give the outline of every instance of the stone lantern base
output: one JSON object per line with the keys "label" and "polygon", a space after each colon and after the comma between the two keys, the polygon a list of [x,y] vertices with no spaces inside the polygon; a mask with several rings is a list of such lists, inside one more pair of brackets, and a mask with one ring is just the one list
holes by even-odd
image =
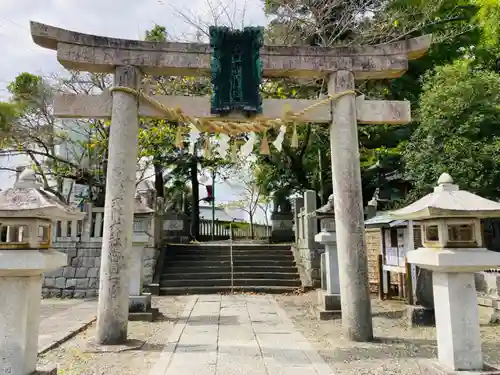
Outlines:
{"label": "stone lantern base", "polygon": [[154,321],[159,314],[159,308],[151,308],[151,303],[152,295],[149,293],[142,293],[141,295],[133,296],[129,296],[129,321]]}
{"label": "stone lantern base", "polygon": [[38,348],[42,278],[44,272],[51,271],[67,264],[67,254],[51,250],[0,250],[0,300],[8,302],[0,304],[0,333],[3,337],[0,346],[0,368],[6,373],[13,375],[27,375],[35,373],[56,374],[56,369],[52,369],[41,372],[36,372],[36,367]]}
{"label": "stone lantern base", "polygon": [[437,361],[421,361],[419,364],[420,374],[425,375],[500,375],[500,370],[486,364],[482,370],[478,370],[470,371],[471,370],[459,371],[451,370],[447,368],[442,365]]}

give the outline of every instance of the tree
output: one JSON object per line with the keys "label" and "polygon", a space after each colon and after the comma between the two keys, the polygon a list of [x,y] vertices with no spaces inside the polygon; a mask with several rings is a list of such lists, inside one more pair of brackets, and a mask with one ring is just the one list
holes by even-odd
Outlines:
{"label": "tree", "polygon": [[[1,106],[2,117],[10,116],[9,127],[3,132],[3,148],[0,155],[12,155],[21,154],[27,156],[36,172],[40,175],[46,189],[59,196],[62,200],[67,200],[67,196],[62,195],[63,179],[68,178],[79,182],[84,181],[98,189],[104,186],[98,174],[88,163],[90,158],[88,145],[92,142],[93,130],[97,128],[97,122],[89,123],[82,127],[82,123],[74,121],[71,131],[67,126],[68,122],[60,121],[53,116],[52,107],[52,97],[55,92],[67,92],[82,91],[87,92],[95,87],[95,83],[99,81],[97,77],[89,83],[81,84],[79,80],[82,76],[75,74],[68,78],[60,78],[56,77],[51,81],[26,72],[20,74],[9,84],[8,89],[11,94],[11,101]],[[81,136],[79,140],[71,139],[70,131],[79,132]],[[66,151],[64,156],[60,151],[62,147]],[[98,165],[106,165],[105,160]],[[10,107],[11,111],[5,111]]]}
{"label": "tree", "polygon": [[[435,66],[450,63],[468,53],[481,41],[481,28],[476,18],[480,6],[472,1],[443,0],[433,1],[427,0],[421,1],[393,0],[385,2],[358,0],[341,1],[331,0],[308,1],[300,0],[289,0],[283,1],[265,0],[266,10],[273,19],[267,32],[268,43],[286,43],[331,46],[358,44],[372,44],[389,42],[430,33],[434,35],[433,45],[427,55],[415,61],[409,62],[409,70],[399,79],[358,82],[358,88],[371,99],[410,100],[413,111],[418,109],[422,77]],[[281,153],[259,158],[259,163],[264,171],[258,182],[268,190],[281,186],[288,186],[292,191],[301,192],[308,189],[321,190],[324,202],[331,192],[330,151],[328,141],[328,131],[326,126],[304,124],[299,129],[299,148],[291,149],[285,144]],[[387,201],[397,200],[405,196],[410,184],[404,177],[402,154],[404,146],[416,127],[416,123],[404,126],[371,125],[359,128],[359,135],[364,203],[370,199],[377,188],[381,195]],[[292,82],[288,79],[264,83],[264,94],[271,97],[305,98],[314,99],[326,91],[326,81],[322,80]]]}
{"label": "tree", "polygon": [[238,208],[247,214],[249,219],[251,237],[253,240],[255,236],[254,231],[254,221],[257,209],[263,210],[264,214],[267,214],[268,200],[262,189],[258,184],[253,172],[257,167],[256,165],[251,163],[245,164],[240,162],[236,168],[241,172],[237,173],[235,180],[236,180],[238,186],[242,189],[239,200],[229,203],[227,207]]}
{"label": "tree", "polygon": [[425,77],[418,115],[418,127],[405,148],[404,157],[406,164],[406,173],[413,183],[412,197],[418,197],[428,192],[442,172],[449,173],[460,187],[491,199],[500,199],[500,171],[500,74],[492,71],[473,68],[470,60],[459,60],[452,64],[439,67]]}

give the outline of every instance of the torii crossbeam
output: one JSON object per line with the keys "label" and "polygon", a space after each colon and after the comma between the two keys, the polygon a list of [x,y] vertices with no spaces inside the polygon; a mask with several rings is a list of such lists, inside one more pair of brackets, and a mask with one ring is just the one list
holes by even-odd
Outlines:
{"label": "torii crossbeam", "polygon": [[[135,169],[137,153],[138,115],[159,116],[152,108],[138,103],[138,98],[129,93],[118,91],[99,97],[64,97],[56,99],[56,115],[63,117],[111,117],[108,167],[97,329],[97,342],[104,344],[122,343],[127,337],[128,294],[128,252],[131,247],[130,234],[132,230]],[[365,123],[406,123],[410,121],[409,106],[406,102],[356,101],[354,95],[346,95],[331,103],[330,107],[311,112],[307,121],[331,122],[330,133],[333,184],[343,325],[349,338],[356,341],[371,341],[373,336],[364,228],[357,121]],[[115,74],[115,85],[137,89],[142,73],[157,75],[197,76],[210,74],[211,49],[208,44],[192,43],[151,42],[110,38],[80,33],[32,22],[31,33],[36,44],[56,51],[59,62],[68,69]],[[329,82],[329,95],[354,90],[355,80],[399,78],[407,69],[409,60],[417,59],[426,53],[431,43],[431,35],[375,46],[359,46],[332,48],[285,46],[264,46],[260,53],[264,77],[327,77]],[[160,102],[171,103],[176,102],[197,116],[208,116],[206,98],[185,99],[176,97],[156,97]],[[277,110],[273,100],[264,103],[264,116],[276,116]],[[309,105],[310,101],[288,102],[296,108]],[[192,109],[195,101],[199,102],[199,108]]]}

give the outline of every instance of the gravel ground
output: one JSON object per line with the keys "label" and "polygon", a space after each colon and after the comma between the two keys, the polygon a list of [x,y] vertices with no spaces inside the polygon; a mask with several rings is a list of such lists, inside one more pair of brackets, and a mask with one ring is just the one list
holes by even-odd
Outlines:
{"label": "gravel ground", "polygon": [[146,375],[158,359],[165,343],[179,315],[183,310],[188,297],[165,297],[153,299],[153,306],[159,308],[162,315],[154,322],[129,322],[129,341],[134,345],[117,352],[97,352],[92,343],[95,336],[95,324],[61,346],[39,357],[38,366],[45,368],[57,365],[59,375],[135,375],[142,374]]}
{"label": "gravel ground", "polygon": [[[276,296],[277,300],[291,318],[295,326],[314,346],[336,374],[341,375],[387,375],[391,374],[408,375],[414,375],[421,374],[417,361],[426,358],[436,358],[435,328],[408,328],[403,314],[404,303],[396,301],[384,301],[372,300],[373,323],[376,340],[372,343],[356,343],[350,342],[344,338],[340,319],[329,321],[320,321],[316,316],[315,307],[318,295],[314,291],[300,295]],[[490,315],[488,309],[480,307],[481,328],[485,361],[490,364],[500,365],[500,326],[488,325]]]}

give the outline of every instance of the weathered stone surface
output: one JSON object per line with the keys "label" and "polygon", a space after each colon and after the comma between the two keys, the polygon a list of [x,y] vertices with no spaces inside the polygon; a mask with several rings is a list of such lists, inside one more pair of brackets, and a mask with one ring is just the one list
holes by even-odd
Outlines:
{"label": "weathered stone surface", "polygon": [[75,267],[64,267],[63,270],[63,277],[68,278],[70,278],[75,277],[76,269]]}
{"label": "weathered stone surface", "polygon": [[[127,339],[129,283],[129,262],[132,245],[133,219],[134,208],[133,203],[135,190],[139,124],[138,113],[138,102],[136,96],[124,92],[116,91],[113,95],[113,109],[109,139],[109,151],[107,181],[102,248],[102,260],[100,276],[97,328],[97,343],[105,345],[119,344]],[[114,84],[117,86],[137,88],[141,77],[141,72],[133,66],[122,66],[116,68]]]}
{"label": "weathered stone surface", "polygon": [[57,279],[56,277],[55,286],[57,288],[61,288],[61,289],[66,287],[66,278],[64,277],[58,277]]}
{"label": "weathered stone surface", "polygon": [[[368,274],[367,255],[364,230],[365,230],[361,184],[358,138],[358,130],[356,122],[356,112],[354,95],[345,95],[332,103],[333,120],[330,129],[331,156],[336,228],[336,236],[339,266],[339,281],[341,294],[342,312],[342,322],[348,338],[354,341],[373,341],[373,332]],[[355,89],[353,72],[346,71],[340,71],[331,75],[328,87],[329,95]]]}
{"label": "weathered stone surface", "polygon": [[71,266],[76,268],[84,266],[83,265],[83,258],[77,257],[73,257],[71,260],[70,264]]}
{"label": "weathered stone surface", "polygon": [[87,277],[91,278],[95,278],[99,276],[99,268],[95,267],[91,268],[89,268],[87,272]]}
{"label": "weathered stone surface", "polygon": [[56,279],[54,278],[47,278],[47,276],[44,280],[44,284],[43,282],[44,287],[55,287],[56,281]]}
{"label": "weathered stone surface", "polygon": [[73,298],[85,298],[86,296],[86,290],[84,290],[76,289],[73,294]]}
{"label": "weathered stone surface", "polygon": [[74,292],[74,290],[70,289],[63,289],[61,293],[61,298],[73,298]]}
{"label": "weathered stone surface", "polygon": [[87,277],[88,269],[89,268],[84,267],[80,267],[76,269],[75,276],[77,278],[83,278]]}
{"label": "weathered stone surface", "polygon": [[[68,259],[74,266],[62,267],[55,271],[51,272],[45,274],[42,296],[45,298],[60,297],[64,294],[64,298],[75,298],[96,297],[99,284],[99,270],[100,258],[93,255],[101,253],[100,243],[90,242],[59,242],[54,245],[62,252],[73,255],[73,259]],[[155,249],[149,249],[145,255],[144,262],[145,282],[150,283],[152,280],[156,259]],[[97,267],[95,264],[97,259]]]}
{"label": "weathered stone surface", "polygon": [[101,252],[102,251],[98,248],[83,248],[78,250],[78,256],[83,257],[96,257],[100,256]]}
{"label": "weathered stone surface", "polygon": [[60,268],[56,270],[51,272],[45,273],[45,277],[59,277],[63,275],[63,268]]}
{"label": "weathered stone surface", "polygon": [[417,303],[428,309],[434,309],[433,281],[432,271],[421,268],[418,268],[416,290],[416,295]]}
{"label": "weathered stone surface", "polygon": [[[90,35],[70,31],[32,22],[31,29],[33,40],[42,47],[58,50],[58,59],[67,69],[112,73],[116,66],[123,66],[127,65],[140,66],[142,71],[147,74],[182,75],[209,75],[211,71],[211,47],[205,44],[136,41]],[[355,72],[357,79],[373,79],[393,78],[402,75],[407,68],[407,61],[421,56],[427,52],[431,42],[431,36],[424,36],[379,46],[354,46],[335,48],[328,48],[276,46],[264,46],[260,54],[263,67],[263,75],[271,77],[292,76],[324,76],[334,71],[347,70]]]}
{"label": "weathered stone surface", "polygon": [[92,289],[97,289],[99,285],[99,279],[97,278],[89,278],[88,287]]}
{"label": "weathered stone surface", "polygon": [[[56,95],[54,101],[54,109],[56,117],[67,118],[101,118],[106,119],[111,117],[111,110],[112,96],[108,90],[99,95]],[[361,98],[356,100],[357,123],[378,124],[405,124],[411,121],[410,102],[404,101],[391,101],[365,100]],[[185,96],[175,96],[153,95],[154,99],[168,108],[179,108],[188,116],[199,118],[213,118],[211,111],[210,99],[205,97]],[[264,99],[263,104],[263,113],[258,118],[274,119],[282,117],[284,113],[282,108],[286,108],[295,113],[320,101],[318,100],[292,99]],[[327,103],[305,113],[300,119],[306,122],[330,123],[332,117],[330,107]],[[140,116],[152,118],[165,118],[164,113],[146,102],[140,102],[139,107]],[[241,119],[230,115],[217,118],[222,121]]]}
{"label": "weathered stone surface", "polygon": [[66,280],[66,288],[72,288],[74,289],[76,287],[77,283],[77,279],[71,278]]}

